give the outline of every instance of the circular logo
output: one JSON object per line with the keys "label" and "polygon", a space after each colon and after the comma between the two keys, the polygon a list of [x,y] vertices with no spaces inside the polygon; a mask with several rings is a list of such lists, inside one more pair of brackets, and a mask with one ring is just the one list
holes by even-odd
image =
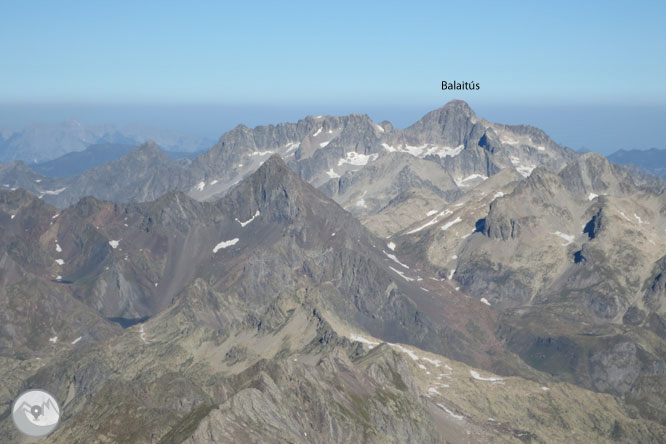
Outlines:
{"label": "circular logo", "polygon": [[14,423],[19,431],[24,434],[31,437],[44,437],[54,431],[58,424],[60,417],[60,409],[58,404],[54,397],[45,391],[39,390],[30,390],[21,394],[14,402],[12,409],[12,415]]}

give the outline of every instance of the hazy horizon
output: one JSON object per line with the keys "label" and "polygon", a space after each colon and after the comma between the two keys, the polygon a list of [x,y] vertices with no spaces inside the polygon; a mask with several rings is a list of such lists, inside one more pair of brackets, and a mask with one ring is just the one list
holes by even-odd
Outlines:
{"label": "hazy horizon", "polygon": [[[466,100],[481,118],[508,124],[529,124],[543,129],[560,144],[607,153],[623,148],[661,147],[666,134],[666,82],[666,59],[658,56],[666,45],[662,20],[666,12],[665,2],[649,1],[628,5],[605,2],[511,3],[479,1],[472,8],[468,4],[427,1],[408,5],[388,0],[379,7],[371,3],[339,2],[334,6],[296,1],[287,8],[273,2],[241,3],[109,2],[54,1],[14,2],[4,8],[0,39],[0,127],[20,128],[36,122],[54,123],[71,117],[88,124],[136,125],[157,127],[214,139],[239,124],[251,126],[297,120],[309,114],[367,113],[376,121],[389,120],[397,127],[405,127],[454,98]],[[441,91],[441,81],[479,82],[480,90]]]}
{"label": "hazy horizon", "polygon": [[[388,120],[397,128],[407,127],[421,118],[424,114],[445,104],[449,99],[438,104],[410,105],[341,105],[329,104],[280,106],[255,104],[140,104],[0,104],[0,128],[18,131],[35,124],[55,125],[72,118],[86,125],[113,125],[120,128],[135,126],[166,130],[216,141],[222,134],[240,124],[250,127],[296,121],[310,115],[326,114],[337,115],[354,113],[367,114],[377,122]],[[663,123],[666,119],[666,106],[649,105],[544,105],[481,103],[468,102],[478,116],[494,122],[513,125],[522,124],[531,125],[542,129],[558,143],[576,150],[586,149],[608,155],[620,149],[666,148],[663,143],[666,133]]]}

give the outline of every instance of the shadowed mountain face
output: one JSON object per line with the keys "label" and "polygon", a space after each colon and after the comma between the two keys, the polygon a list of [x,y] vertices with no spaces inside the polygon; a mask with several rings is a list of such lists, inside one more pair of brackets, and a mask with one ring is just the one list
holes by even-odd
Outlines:
{"label": "shadowed mountain face", "polygon": [[666,150],[662,149],[652,148],[647,150],[620,150],[612,154],[608,157],[611,161],[621,165],[632,165],[648,173],[666,180]]}
{"label": "shadowed mountain face", "polygon": [[[577,155],[555,144],[536,128],[493,124],[477,118],[465,103],[454,101],[402,131],[364,116],[311,116],[295,124],[236,129],[224,135],[211,151],[191,161],[172,162],[155,144],[147,143],[121,158],[68,179],[66,191],[47,193],[63,183],[37,175],[20,163],[4,164],[4,177],[19,181],[43,200],[20,189],[0,192],[0,272],[4,327],[0,335],[2,406],[25,387],[42,387],[57,395],[64,407],[63,425],[48,442],[386,442],[570,442],[571,432],[591,442],[664,442],[666,418],[662,412],[666,348],[664,264],[665,203],[662,183],[617,166],[596,154]],[[7,415],[1,415],[0,436],[17,438]]]}
{"label": "shadowed mountain face", "polygon": [[132,145],[114,144],[96,144],[88,147],[82,151],[77,151],[68,153],[58,158],[38,164],[31,165],[31,169],[39,174],[55,178],[59,177],[66,178],[80,174],[89,169],[97,166],[103,163],[111,162],[127,154],[134,148]]}
{"label": "shadowed mountain face", "polygon": [[[87,170],[103,164],[115,161],[128,154],[135,148],[133,145],[113,144],[96,144],[88,147],[85,150],[68,153],[58,158],[38,164],[32,164],[29,168],[38,173],[47,177],[58,178],[67,178],[82,174]],[[165,151],[164,153],[170,158],[175,160],[182,159],[189,159],[197,157],[202,152],[181,152]]]}

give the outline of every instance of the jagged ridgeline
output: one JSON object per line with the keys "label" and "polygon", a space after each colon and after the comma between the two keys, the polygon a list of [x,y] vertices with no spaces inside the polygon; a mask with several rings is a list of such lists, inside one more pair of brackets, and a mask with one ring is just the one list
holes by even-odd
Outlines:
{"label": "jagged ridgeline", "polygon": [[64,179],[39,175],[20,162],[0,167],[0,304],[0,442],[21,442],[8,414],[13,398],[26,388],[45,388],[61,402],[61,427],[44,442],[197,443],[222,442],[369,443],[573,442],[665,442],[664,381],[666,342],[665,298],[666,204],[661,180],[614,164],[598,154],[576,154],[533,127],[500,125],[478,118],[464,102],[452,101],[403,131],[361,115],[308,117],[301,121],[251,129],[241,126],[223,135],[211,150],[193,159],[172,160],[155,143],[147,143],[110,162]]}

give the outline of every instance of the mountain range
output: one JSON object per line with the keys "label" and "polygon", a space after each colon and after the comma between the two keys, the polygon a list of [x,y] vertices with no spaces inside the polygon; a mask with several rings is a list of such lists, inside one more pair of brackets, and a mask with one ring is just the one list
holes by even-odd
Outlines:
{"label": "mountain range", "polygon": [[0,299],[3,307],[0,334],[0,440],[21,442],[8,414],[13,396],[30,387],[44,388],[61,400],[62,424],[46,442],[200,443],[217,442],[375,443],[666,442],[666,391],[665,214],[664,181],[637,170],[622,167],[595,153],[580,154],[559,145],[535,127],[496,124],[477,117],[466,103],[454,100],[402,131],[363,115],[307,117],[299,122],[249,128],[240,126],[223,135],[212,149],[192,159],[171,159],[154,143],[146,143],[116,159],[67,178],[44,177],[17,161],[0,166]]}
{"label": "mountain range", "polygon": [[158,143],[167,151],[182,152],[192,152],[201,151],[210,147],[211,142],[204,138],[180,134],[174,131],[135,126],[131,126],[120,129],[112,125],[85,125],[74,119],[70,119],[59,124],[35,124],[18,131],[13,131],[0,128],[0,161],[6,162],[10,161],[21,160],[30,164],[42,163],[76,151],[82,151],[92,145],[105,144],[118,144],[134,146],[152,140]]}
{"label": "mountain range", "polygon": [[666,150],[654,148],[644,150],[620,150],[612,154],[608,158],[613,162],[622,165],[632,165],[660,178],[666,179]]}

